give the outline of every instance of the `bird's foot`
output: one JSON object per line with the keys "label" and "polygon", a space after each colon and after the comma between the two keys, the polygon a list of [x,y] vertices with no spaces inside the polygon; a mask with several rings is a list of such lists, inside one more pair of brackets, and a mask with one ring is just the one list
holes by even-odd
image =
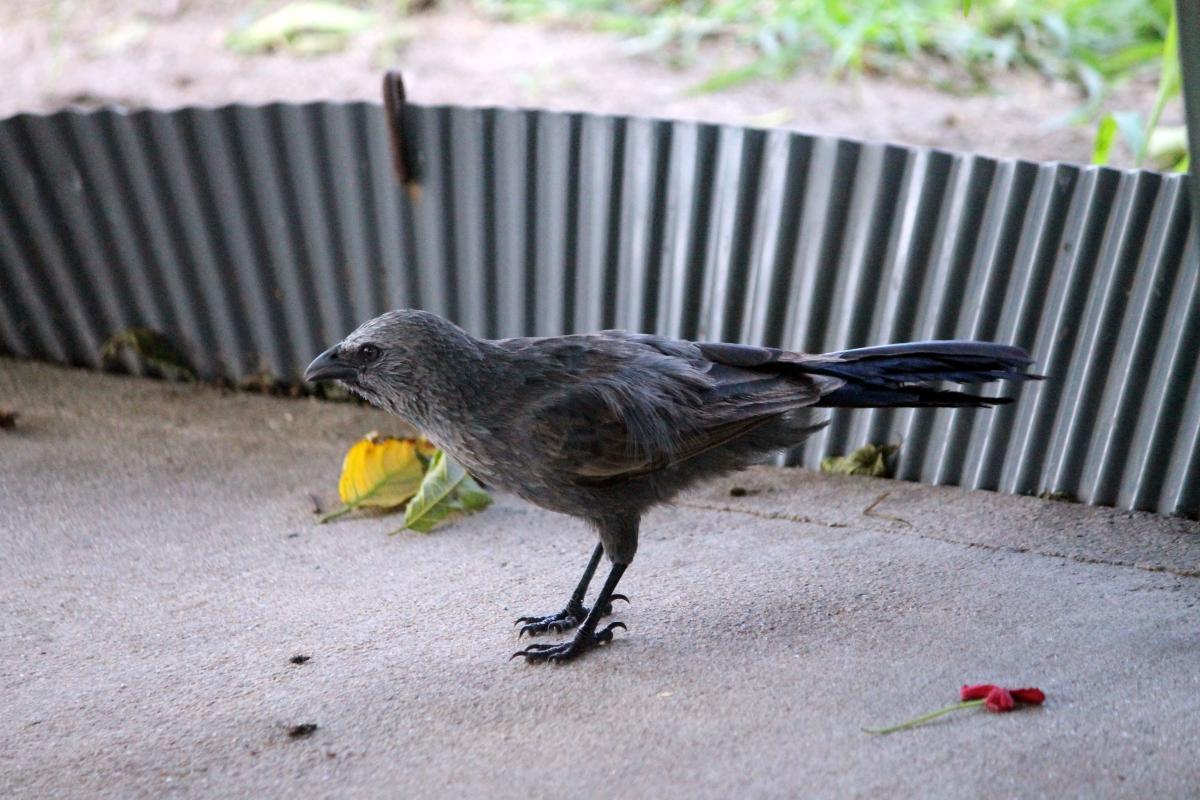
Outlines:
{"label": "bird's foot", "polygon": [[[588,608],[577,602],[571,602],[561,611],[555,614],[540,617],[528,616],[522,616],[513,623],[522,625],[518,635],[520,639],[526,634],[533,636],[548,632],[558,633],[573,629],[582,623],[586,618],[589,612]],[[625,595],[614,594],[611,599],[600,607],[600,616],[608,616],[613,612],[611,600],[623,600],[628,603],[628,599]]]}
{"label": "bird's foot", "polygon": [[530,644],[524,649],[513,654],[510,659],[519,656],[524,656],[527,662],[564,662],[572,659],[590,649],[613,640],[612,631],[617,628],[626,629],[625,623],[613,622],[602,630],[594,632],[583,629],[579,630],[570,641],[555,645],[545,644]]}

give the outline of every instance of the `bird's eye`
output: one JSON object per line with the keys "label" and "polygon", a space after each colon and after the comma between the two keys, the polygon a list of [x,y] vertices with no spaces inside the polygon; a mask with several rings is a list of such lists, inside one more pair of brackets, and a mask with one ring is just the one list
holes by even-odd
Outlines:
{"label": "bird's eye", "polygon": [[361,345],[358,349],[358,356],[364,361],[372,361],[378,357],[380,351],[378,347],[370,343]]}

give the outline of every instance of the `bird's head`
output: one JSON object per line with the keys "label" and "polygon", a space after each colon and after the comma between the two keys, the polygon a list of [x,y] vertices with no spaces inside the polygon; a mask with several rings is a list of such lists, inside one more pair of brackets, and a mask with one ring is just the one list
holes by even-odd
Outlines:
{"label": "bird's head", "polygon": [[336,381],[373,404],[397,414],[416,424],[420,423],[427,409],[426,397],[453,394],[457,369],[467,361],[479,358],[478,342],[457,326],[429,312],[406,309],[388,312],[364,323],[340,342],[319,355],[306,369],[304,377],[307,381]]}

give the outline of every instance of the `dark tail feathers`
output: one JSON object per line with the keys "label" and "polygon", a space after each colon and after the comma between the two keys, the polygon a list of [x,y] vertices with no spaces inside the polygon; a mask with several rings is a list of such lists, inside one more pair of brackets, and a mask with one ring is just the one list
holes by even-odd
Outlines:
{"label": "dark tail feathers", "polygon": [[980,383],[1002,380],[1022,381],[1042,378],[1022,371],[1033,362],[1026,351],[1018,347],[971,341],[930,341],[869,347],[829,354],[804,364],[805,371],[845,379],[845,385],[822,398],[817,405],[832,407],[983,407],[1011,403],[1013,398],[987,397],[922,385],[941,382]]}

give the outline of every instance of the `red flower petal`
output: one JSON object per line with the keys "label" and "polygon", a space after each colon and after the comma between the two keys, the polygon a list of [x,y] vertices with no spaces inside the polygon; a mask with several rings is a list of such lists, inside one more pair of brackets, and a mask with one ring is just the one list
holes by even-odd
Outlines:
{"label": "red flower petal", "polygon": [[1009,692],[1016,701],[1027,704],[1039,704],[1043,703],[1045,699],[1045,695],[1043,691],[1037,688],[1025,688],[1013,689]]}
{"label": "red flower petal", "polygon": [[986,696],[985,705],[989,711],[1000,713],[1010,711],[1014,708],[1015,704],[1013,696],[1008,690],[998,686],[993,686]]}
{"label": "red flower petal", "polygon": [[963,685],[960,692],[961,700],[966,701],[984,699],[994,689],[999,687],[989,684],[982,684],[980,685]]}

